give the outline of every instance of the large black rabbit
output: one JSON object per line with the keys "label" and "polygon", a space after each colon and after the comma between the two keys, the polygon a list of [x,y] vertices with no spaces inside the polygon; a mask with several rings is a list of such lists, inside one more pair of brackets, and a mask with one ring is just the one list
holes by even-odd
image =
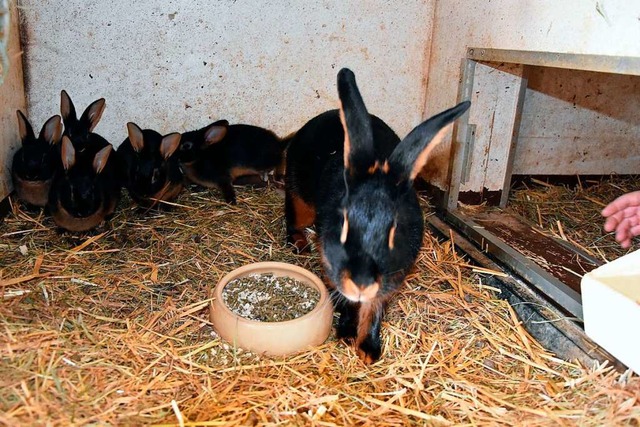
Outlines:
{"label": "large black rabbit", "polygon": [[58,145],[62,135],[62,125],[60,116],[55,115],[47,120],[43,126],[37,139],[30,123],[19,109],[17,112],[19,135],[23,144],[14,155],[12,163],[12,177],[14,186],[18,199],[27,204],[43,208],[47,202],[50,189],[54,174],[61,166]]}
{"label": "large black rabbit", "polygon": [[61,94],[61,113],[64,124],[64,135],[68,136],[73,144],[76,156],[93,158],[94,155],[109,144],[106,140],[99,135],[93,132],[101,117],[105,108],[105,99],[101,98],[91,103],[84,111],[80,119],[77,118],[75,106],[66,91],[62,89]]}
{"label": "large black rabbit", "polygon": [[163,136],[159,133],[150,129],[141,130],[134,122],[127,123],[128,138],[118,147],[117,153],[122,166],[121,171],[123,183],[134,201],[144,207],[161,207],[162,203],[174,200],[183,188],[183,177],[179,164],[177,152],[181,137],[180,133],[173,133]]}
{"label": "large black rabbit", "polygon": [[48,204],[49,209],[56,224],[60,227],[70,231],[86,231],[96,227],[104,220],[114,213],[120,195],[120,185],[118,181],[116,163],[112,155],[113,147],[109,144],[101,149],[91,158],[86,157],[82,158],[78,157],[75,149],[70,139],[66,135],[62,137],[61,158],[63,168],[55,176],[50,193]]}
{"label": "large black rabbit", "polygon": [[220,120],[201,129],[183,133],[180,148],[180,164],[186,178],[192,182],[209,188],[218,187],[222,192],[226,202],[236,204],[236,195],[232,184],[241,177],[257,176],[280,166],[286,143],[269,130],[255,126],[243,124],[229,125],[227,120]]}
{"label": "large black rabbit", "polygon": [[287,154],[287,164],[285,208],[288,240],[298,250],[304,250],[308,244],[303,230],[315,222],[325,273],[338,292],[333,295],[340,318],[337,331],[338,337],[354,342],[359,356],[365,363],[372,363],[381,356],[380,325],[386,305],[399,288],[414,264],[423,239],[423,216],[413,185],[414,180],[426,162],[429,153],[446,132],[446,128],[469,108],[470,102],[464,102],[429,119],[415,128],[402,140],[380,119],[368,113],[357,87],[354,74],[349,69],[341,69],[337,80],[341,109],[325,112],[306,123],[291,140]]}

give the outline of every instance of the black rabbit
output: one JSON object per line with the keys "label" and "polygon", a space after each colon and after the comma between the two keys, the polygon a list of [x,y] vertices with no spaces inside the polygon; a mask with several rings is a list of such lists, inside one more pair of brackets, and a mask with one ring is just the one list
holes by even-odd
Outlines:
{"label": "black rabbit", "polygon": [[315,222],[325,272],[335,290],[334,301],[340,318],[337,330],[338,337],[354,342],[359,357],[366,363],[372,363],[381,356],[380,327],[386,305],[399,288],[414,264],[423,240],[423,215],[412,183],[425,164],[430,151],[443,137],[448,126],[469,108],[470,102],[464,102],[431,118],[415,128],[402,140],[379,118],[368,113],[357,87],[354,74],[349,69],[341,69],[337,79],[341,109],[325,112],[306,123],[292,138],[287,153],[287,164],[285,208],[288,241],[298,250],[304,250],[308,244],[303,230]]}
{"label": "black rabbit", "polygon": [[162,202],[166,202],[174,200],[183,188],[183,177],[179,164],[177,151],[181,138],[180,133],[173,133],[163,136],[154,130],[148,129],[143,130],[134,123],[130,121],[127,125],[128,136],[118,148],[117,153],[121,164],[122,182],[135,202],[144,207],[162,206]]}
{"label": "black rabbit", "polygon": [[120,187],[117,174],[117,166],[112,155],[113,147],[109,144],[101,149],[91,158],[79,158],[69,137],[65,135],[62,139],[61,154],[62,170],[57,173],[54,179],[50,193],[48,204],[49,209],[56,224],[60,227],[70,231],[86,231],[96,227],[104,220],[109,218],[115,210],[120,196]]}
{"label": "black rabbit", "polygon": [[93,132],[101,117],[105,108],[105,99],[101,98],[91,103],[84,111],[79,120],[77,117],[75,108],[71,99],[65,90],[61,90],[61,113],[64,124],[64,135],[68,136],[73,144],[76,156],[93,158],[98,151],[109,145],[108,141]]}
{"label": "black rabbit", "polygon": [[243,124],[229,125],[227,120],[219,120],[201,129],[183,133],[179,151],[180,165],[185,176],[189,181],[209,188],[216,187],[221,189],[226,202],[236,204],[236,195],[232,184],[244,179],[249,182],[255,177],[281,166],[285,143],[272,132],[266,129],[255,126]]}
{"label": "black rabbit", "polygon": [[60,116],[54,115],[45,122],[37,139],[30,123],[22,112],[18,110],[17,112],[19,135],[23,144],[14,155],[12,163],[12,177],[14,186],[18,199],[27,204],[38,207],[45,207],[50,189],[54,174],[61,166],[58,145],[62,135],[62,125]]}

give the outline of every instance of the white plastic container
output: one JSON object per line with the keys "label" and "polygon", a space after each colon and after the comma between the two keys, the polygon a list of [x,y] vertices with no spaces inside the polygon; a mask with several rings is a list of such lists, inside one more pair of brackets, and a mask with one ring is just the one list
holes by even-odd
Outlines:
{"label": "white plastic container", "polygon": [[615,357],[634,371],[640,374],[640,249],[597,268],[583,276],[581,283],[583,311],[585,331],[588,336]]}

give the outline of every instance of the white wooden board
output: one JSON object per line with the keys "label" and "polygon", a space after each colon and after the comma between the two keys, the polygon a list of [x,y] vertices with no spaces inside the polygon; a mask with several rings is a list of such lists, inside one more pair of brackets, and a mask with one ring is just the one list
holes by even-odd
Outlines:
{"label": "white wooden board", "polygon": [[[14,2],[10,0],[10,30],[8,44],[8,56],[10,63],[8,73],[3,83],[0,87],[0,200],[4,199],[13,189],[10,173],[10,168],[13,154],[20,144],[18,133],[16,114],[17,109],[25,110],[25,96],[23,82],[22,61],[19,36],[18,13]],[[41,126],[40,123],[34,126]]]}

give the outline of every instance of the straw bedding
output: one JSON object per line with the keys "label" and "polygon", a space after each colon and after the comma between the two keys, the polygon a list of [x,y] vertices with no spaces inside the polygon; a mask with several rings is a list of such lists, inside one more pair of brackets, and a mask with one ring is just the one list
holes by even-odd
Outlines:
{"label": "straw bedding", "polygon": [[613,232],[607,234],[603,232],[604,219],[600,213],[605,206],[616,198],[626,193],[640,189],[640,176],[618,176],[614,175],[597,180],[580,180],[574,185],[560,185],[534,179],[517,187],[510,195],[508,208],[524,217],[552,236],[568,241],[602,262],[610,261],[637,249],[637,243],[628,249],[623,249],[615,240]]}
{"label": "straw bedding", "polygon": [[141,212],[131,207],[126,199],[110,223],[93,232],[79,235],[56,232],[51,219],[15,205],[0,227],[0,360],[0,423],[7,425],[95,426],[112,425],[220,426],[235,425],[381,425],[640,425],[640,379],[634,374],[616,372],[605,366],[581,366],[555,358],[534,341],[519,324],[511,307],[483,283],[483,278],[446,241],[440,242],[427,234],[414,272],[390,307],[383,326],[384,357],[372,366],[364,366],[348,346],[331,338],[324,345],[297,355],[281,358],[260,357],[220,341],[208,321],[208,290],[226,273],[246,263],[269,260],[291,262],[321,274],[317,253],[298,257],[284,244],[283,197],[272,187],[264,189],[240,189],[238,206],[224,204],[218,192],[193,189],[183,194],[170,212]]}

